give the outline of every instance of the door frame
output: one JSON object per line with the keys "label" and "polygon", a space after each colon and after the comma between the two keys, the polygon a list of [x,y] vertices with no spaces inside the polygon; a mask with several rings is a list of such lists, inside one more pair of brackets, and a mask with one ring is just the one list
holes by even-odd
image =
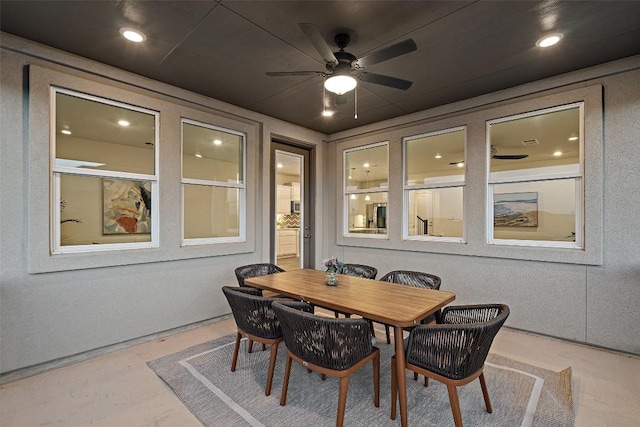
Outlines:
{"label": "door frame", "polygon": [[276,161],[276,151],[287,152],[302,156],[303,162],[303,173],[301,185],[302,198],[300,232],[301,268],[314,268],[315,252],[315,210],[312,205],[312,201],[315,200],[315,171],[316,146],[309,144],[272,137],[270,147],[270,159],[269,163],[270,173],[270,187],[271,191],[269,220],[269,258],[273,264],[277,263],[276,254],[276,235],[277,231],[276,222],[277,210],[276,206],[277,202]]}

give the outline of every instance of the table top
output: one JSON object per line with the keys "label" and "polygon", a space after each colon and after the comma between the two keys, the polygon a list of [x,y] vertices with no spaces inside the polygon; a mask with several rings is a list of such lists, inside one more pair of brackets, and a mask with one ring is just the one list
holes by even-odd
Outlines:
{"label": "table top", "polygon": [[455,293],[422,288],[338,274],[338,286],[326,286],[326,272],[312,269],[302,269],[245,279],[245,284],[315,304],[330,309],[359,315],[375,321],[395,326],[406,327],[411,326],[438,310],[455,299]]}

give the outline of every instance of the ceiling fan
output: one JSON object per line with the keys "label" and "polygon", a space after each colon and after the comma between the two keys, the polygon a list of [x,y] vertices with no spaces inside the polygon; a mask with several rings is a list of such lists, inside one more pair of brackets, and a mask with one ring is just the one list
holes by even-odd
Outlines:
{"label": "ceiling fan", "polygon": [[[491,158],[498,160],[518,160],[526,158],[530,155],[527,154],[511,154],[501,155],[497,154],[498,152],[497,148],[491,145]],[[449,165],[463,165],[465,161],[457,161],[455,162],[450,162]]]}
{"label": "ceiling fan", "polygon": [[417,46],[411,38],[381,49],[359,58],[344,50],[350,41],[350,36],[345,33],[340,33],[335,36],[334,40],[340,51],[333,52],[315,26],[309,23],[300,23],[299,26],[321,56],[325,63],[325,71],[266,72],[267,76],[320,76],[325,78],[325,88],[334,93],[341,95],[354,89],[357,84],[356,79],[367,82],[398,89],[406,90],[412,85],[411,81],[389,76],[363,71],[365,67],[377,64],[417,50]]}
{"label": "ceiling fan", "polygon": [[528,154],[511,154],[501,155],[497,154],[498,152],[497,148],[493,146],[491,146],[491,156],[493,159],[502,160],[518,160],[523,159],[528,157]]}

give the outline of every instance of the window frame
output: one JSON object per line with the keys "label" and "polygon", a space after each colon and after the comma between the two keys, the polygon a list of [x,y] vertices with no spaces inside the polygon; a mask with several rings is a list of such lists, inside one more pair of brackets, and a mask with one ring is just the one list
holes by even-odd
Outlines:
{"label": "window frame", "polygon": [[[386,193],[387,197],[386,221],[389,225],[389,186],[380,188],[372,192],[370,188],[364,189],[348,189],[347,182],[344,175],[347,161],[347,153],[384,146],[386,148],[387,172],[389,169],[389,141],[382,141],[369,144],[361,145],[356,147],[346,148],[342,150],[342,179],[341,184],[343,195],[343,210],[342,215],[343,219],[342,224],[342,236],[346,238],[359,238],[385,240],[389,237],[389,227],[386,228],[386,233],[353,233],[349,232],[349,199],[351,195],[360,195]],[[387,184],[389,181],[389,172],[387,173]]]}
{"label": "window frame", "polygon": [[[402,172],[403,176],[402,227],[402,239],[406,241],[441,242],[462,243],[466,243],[466,214],[465,201],[467,169],[467,125],[462,125],[435,131],[427,132],[402,138]],[[463,179],[455,181],[444,179],[440,181],[435,180],[427,184],[407,184],[407,154],[406,144],[413,140],[433,136],[442,135],[460,131],[464,131],[464,156]],[[462,218],[463,228],[462,237],[458,238],[454,237],[419,235],[409,235],[409,192],[416,190],[442,189],[440,188],[462,188],[463,194]]]}
{"label": "window frame", "polygon": [[[159,212],[158,203],[151,203],[151,225],[150,242],[131,242],[76,245],[61,246],[61,221],[60,216],[61,188],[60,184],[62,176],[78,176],[100,178],[109,178],[151,182],[151,200],[157,201],[159,197],[159,130],[160,112],[127,103],[68,89],[52,84],[49,90],[50,127],[49,131],[50,151],[49,161],[50,179],[50,205],[49,209],[50,227],[49,244],[52,255],[95,252],[118,251],[147,248],[157,248],[159,244]],[[56,96],[58,93],[151,115],[154,117],[154,174],[148,174],[68,167],[64,166],[56,166],[57,142],[56,122],[57,112]]]}
{"label": "window frame", "polygon": [[[486,206],[486,240],[488,245],[518,246],[537,248],[553,248],[584,249],[585,239],[584,233],[585,221],[585,183],[584,179],[585,161],[584,139],[585,125],[584,121],[585,113],[585,104],[583,100],[502,117],[486,121],[486,145],[487,149],[486,164],[487,201]],[[523,174],[492,176],[491,167],[491,125],[572,109],[577,107],[579,111],[579,161],[578,170],[573,172],[568,171],[534,174]],[[502,184],[533,183],[547,181],[569,180],[574,178],[575,192],[574,210],[575,214],[575,241],[561,241],[512,239],[499,239],[494,237],[494,186]]]}
{"label": "window frame", "polygon": [[[182,117],[180,121],[181,149],[180,155],[181,200],[182,213],[181,218],[181,247],[189,246],[208,245],[226,243],[239,243],[246,242],[246,176],[247,154],[247,134],[242,132],[188,118]],[[233,183],[228,182],[187,178],[184,177],[184,125],[185,123],[227,133],[238,136],[242,138],[242,178],[241,182]],[[238,218],[239,222],[238,226],[239,232],[238,236],[222,237],[184,238],[185,185],[198,185],[217,188],[234,188],[239,190],[238,203]]]}

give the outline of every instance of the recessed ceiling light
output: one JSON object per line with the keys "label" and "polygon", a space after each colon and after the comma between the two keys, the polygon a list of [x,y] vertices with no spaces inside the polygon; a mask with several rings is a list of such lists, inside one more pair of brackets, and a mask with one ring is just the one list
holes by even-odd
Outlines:
{"label": "recessed ceiling light", "polygon": [[277,166],[277,168],[283,168],[283,164],[282,163],[278,163]]}
{"label": "recessed ceiling light", "polygon": [[357,199],[356,195],[354,194],[353,193],[350,197],[351,200],[353,200]]}
{"label": "recessed ceiling light", "polygon": [[196,152],[195,157],[200,158],[204,157],[199,153],[197,153]]}
{"label": "recessed ceiling light", "polygon": [[61,133],[67,135],[71,135],[72,132],[71,131],[67,129],[63,129],[62,131],[61,129]]}
{"label": "recessed ceiling light", "polygon": [[574,141],[578,140],[578,137],[577,136],[573,136],[567,139],[570,141]]}
{"label": "recessed ceiling light", "polygon": [[536,42],[536,46],[541,47],[548,47],[554,45],[560,41],[563,37],[563,33],[552,33],[554,34],[549,34],[541,38],[537,41]]}
{"label": "recessed ceiling light", "polygon": [[552,154],[557,157],[562,155],[563,153],[560,151],[556,151]]}
{"label": "recessed ceiling light", "polygon": [[440,159],[443,157],[439,154],[436,154],[435,157],[436,159]]}
{"label": "recessed ceiling light", "polygon": [[146,35],[140,31],[129,27],[120,28],[120,34],[128,40],[138,43],[142,42],[146,40]]}
{"label": "recessed ceiling light", "polygon": [[124,120],[119,120],[118,123],[121,126],[126,127],[130,125],[130,123],[128,121]]}
{"label": "recessed ceiling light", "polygon": [[330,110],[323,110],[322,112],[322,116],[326,117],[330,117],[334,115],[334,112]]}
{"label": "recessed ceiling light", "polygon": [[464,162],[458,162],[457,165],[457,167],[461,168],[464,167]]}
{"label": "recessed ceiling light", "polygon": [[216,139],[213,141],[214,145],[221,145],[222,143],[223,142],[219,139]]}
{"label": "recessed ceiling light", "polygon": [[367,168],[370,167],[370,164],[368,163],[365,163],[364,162],[363,167]]}

